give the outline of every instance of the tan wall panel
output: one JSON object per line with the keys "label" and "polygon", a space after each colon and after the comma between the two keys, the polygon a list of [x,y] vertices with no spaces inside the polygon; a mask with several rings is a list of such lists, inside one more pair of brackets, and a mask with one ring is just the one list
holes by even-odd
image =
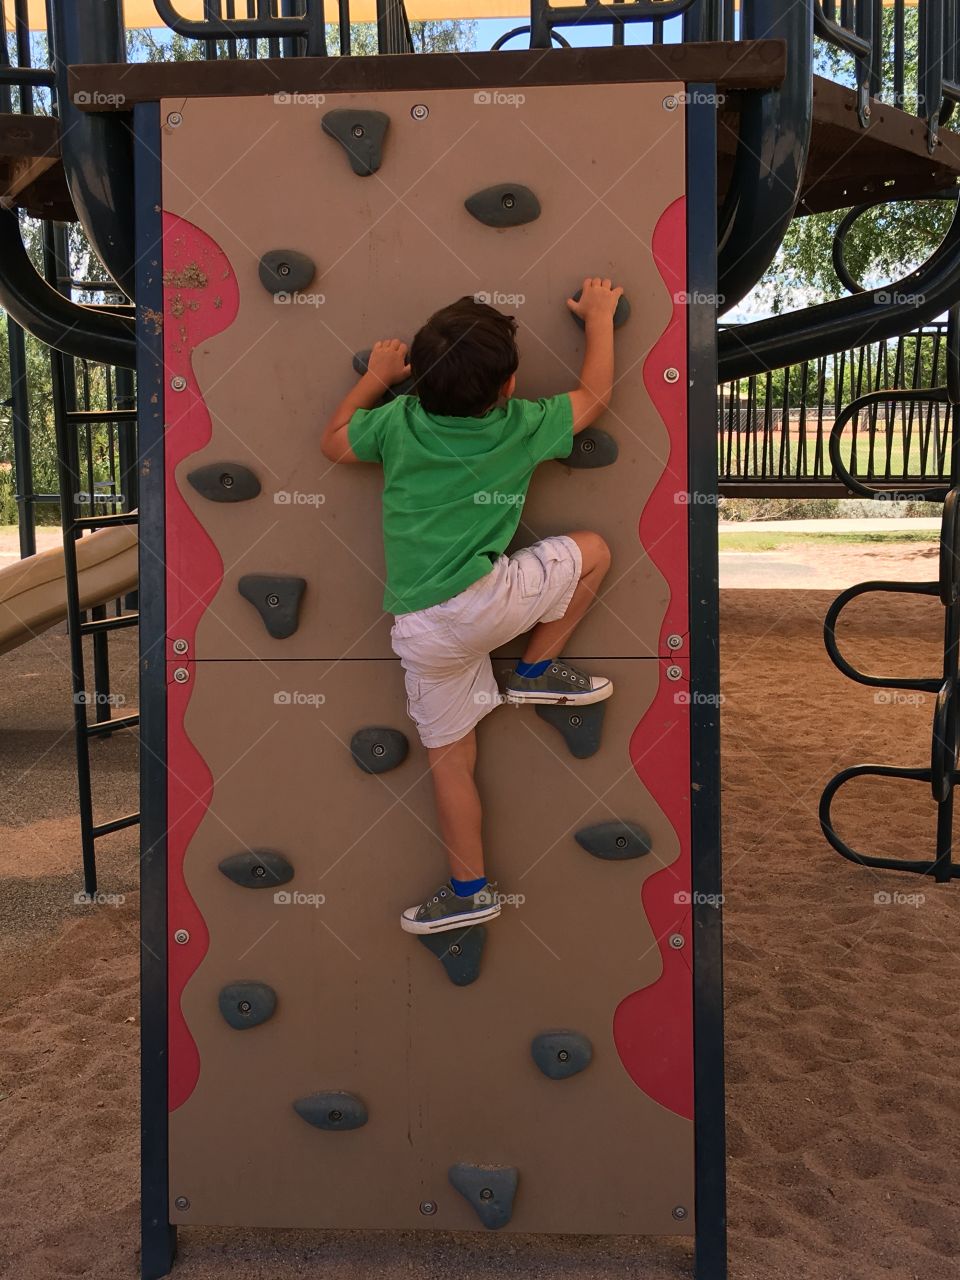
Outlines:
{"label": "tan wall panel", "polygon": [[[487,857],[503,891],[527,896],[491,926],[479,981],[456,989],[426,948],[398,928],[398,915],[444,875],[423,751],[414,741],[404,765],[380,778],[363,775],[346,747],[355,729],[371,722],[405,727],[402,683],[397,662],[196,663],[185,728],[215,777],[212,803],[186,853],[185,878],[210,931],[210,948],[187,986],[181,1005],[200,1054],[201,1073],[194,1093],[171,1117],[171,1199],[187,1196],[191,1207],[174,1215],[179,1222],[251,1225],[479,1229],[477,1218],[445,1178],[455,1160],[517,1165],[522,1179],[510,1230],[671,1234],[692,1232],[692,1125],[643,1095],[622,1067],[612,1038],[613,1011],[624,996],[657,980],[662,963],[639,897],[645,879],[679,857],[677,836],[632,769],[625,744],[653,698],[663,663],[633,660],[606,663],[619,691],[608,707],[604,749],[588,760],[573,761],[558,736],[529,709],[498,708],[481,726],[480,782],[487,804]],[[247,846],[282,850],[297,868],[288,890],[326,895],[323,906],[274,904],[272,892],[237,888],[217,871],[218,860]],[[572,831],[610,816],[638,820],[653,836],[653,853],[630,863],[602,863],[576,846]],[[559,1083],[544,1078],[529,1059],[532,1036],[557,1027],[581,1031],[593,1040],[595,1060],[583,1074]],[[316,1131],[293,1114],[292,1099],[319,1089],[344,1089],[362,1096],[371,1114],[366,1127],[346,1134]],[[260,1027],[234,1032],[221,1020],[216,1002],[221,985],[240,979],[266,981],[279,993],[278,1012]],[[275,704],[277,691],[318,698]],[[420,1214],[423,1199],[439,1203],[435,1217]],[[691,1210],[683,1224],[671,1217],[678,1203]]]}
{"label": "tan wall panel", "polygon": [[[240,312],[234,324],[194,353],[194,367],[214,424],[211,443],[182,463],[177,473],[185,499],[214,540],[227,567],[223,585],[197,631],[199,657],[389,657],[389,620],[380,613],[383,571],[378,469],[333,467],[318,452],[322,423],[351,383],[350,356],[382,335],[408,338],[432,310],[464,293],[523,294],[522,304],[500,304],[519,318],[522,359],[518,393],[530,397],[558,393],[575,384],[583,338],[563,301],[586,273],[610,274],[625,284],[634,314],[617,336],[618,381],[611,409],[599,424],[617,438],[621,451],[617,465],[590,473],[545,463],[535,476],[518,542],[580,527],[599,529],[614,548],[614,567],[603,602],[578,631],[569,654],[655,654],[667,599],[666,583],[637,540],[637,522],[668,454],[668,434],[643,385],[642,362],[667,325],[672,301],[651,257],[650,240],[659,216],[683,193],[683,111],[661,108],[670,85],[578,86],[574,111],[566,88],[532,88],[520,106],[475,104],[472,92],[384,93],[363,98],[362,106],[387,111],[391,118],[381,171],[367,179],[354,176],[340,147],[320,131],[323,112],[354,100],[353,95],[330,95],[322,105],[276,104],[271,98],[167,101],[161,112],[179,111],[184,123],[164,130],[164,208],[197,224],[224,248],[240,281]],[[308,579],[299,631],[287,640],[271,640],[235,585],[242,573],[292,572]],[[482,225],[462,209],[465,196],[499,181],[524,182],[539,195],[544,213],[533,224],[498,232]],[[323,304],[276,304],[256,278],[259,256],[273,248],[295,248],[313,257],[319,273],[308,291],[323,295]],[[229,507],[204,501],[184,481],[187,470],[214,459],[244,462],[259,473],[264,492],[252,503]],[[316,505],[273,502],[277,492],[322,495]],[[425,122],[409,114],[418,102],[430,108]],[[677,508],[678,533],[687,513]]]}

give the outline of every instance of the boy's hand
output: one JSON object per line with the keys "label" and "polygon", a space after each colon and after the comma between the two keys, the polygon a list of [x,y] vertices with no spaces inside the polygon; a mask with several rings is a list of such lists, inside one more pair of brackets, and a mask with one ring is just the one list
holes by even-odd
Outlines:
{"label": "boy's hand", "polygon": [[617,304],[623,293],[623,287],[613,287],[610,278],[588,278],[584,279],[580,299],[575,301],[572,297],[567,299],[567,305],[572,312],[583,320],[585,326],[592,320],[608,320],[612,323]]}
{"label": "boy's hand", "polygon": [[398,384],[410,376],[407,345],[398,339],[376,341],[371,351],[367,364],[368,373],[374,376],[387,387]]}

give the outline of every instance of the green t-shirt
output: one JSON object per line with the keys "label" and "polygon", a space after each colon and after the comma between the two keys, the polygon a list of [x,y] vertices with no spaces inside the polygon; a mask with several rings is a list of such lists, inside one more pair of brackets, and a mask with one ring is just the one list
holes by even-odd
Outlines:
{"label": "green t-shirt", "polygon": [[382,463],[384,469],[383,526],[387,579],[383,608],[395,615],[424,609],[454,596],[488,573],[516,533],[532,473],[540,462],[569,455],[573,447],[573,415],[569,394],[536,401],[514,399],[476,419],[428,414],[415,396],[401,396],[375,409],[355,411],[348,427],[349,446],[359,460]]}

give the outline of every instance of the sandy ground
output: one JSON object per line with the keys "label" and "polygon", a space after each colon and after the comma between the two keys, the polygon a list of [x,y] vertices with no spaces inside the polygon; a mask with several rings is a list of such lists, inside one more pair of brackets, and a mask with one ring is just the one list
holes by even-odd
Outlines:
{"label": "sandy ground", "polygon": [[[815,818],[820,787],[837,768],[866,759],[920,765],[929,755],[931,702],[876,700],[872,691],[849,683],[827,663],[819,636],[828,592],[726,591],[723,600],[725,911],[731,1276],[743,1280],[948,1280],[960,1251],[960,1100],[955,1084],[960,1038],[956,985],[960,888],[850,866],[824,845]],[[5,1280],[134,1277],[137,1264],[137,865],[135,832],[119,833],[101,845],[101,888],[119,900],[94,910],[73,902],[79,883],[66,640],[55,631],[0,659],[0,1146],[0,1276]],[[182,1232],[177,1274],[185,1280],[285,1280],[318,1273],[335,1280],[532,1277],[589,1280],[678,1280],[691,1274],[690,1250],[683,1244],[622,1239],[215,1232]],[[942,611],[930,601],[890,601],[853,608],[845,634],[851,655],[875,671],[936,673]],[[864,785],[836,809],[841,827],[863,850],[924,856],[933,842],[933,806],[923,785]],[[94,745],[100,813],[117,814],[136,804],[135,744],[121,737]],[[132,697],[133,637],[120,632],[113,653],[119,687]]]}

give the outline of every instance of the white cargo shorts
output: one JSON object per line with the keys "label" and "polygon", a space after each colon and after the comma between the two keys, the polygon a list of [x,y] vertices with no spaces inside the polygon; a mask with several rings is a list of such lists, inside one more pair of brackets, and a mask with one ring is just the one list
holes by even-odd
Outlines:
{"label": "white cargo shorts", "polygon": [[582,559],[578,543],[566,536],[554,536],[497,559],[490,572],[459,594],[430,608],[397,616],[391,632],[392,646],[404,669],[408,711],[426,748],[444,747],[462,738],[501,701],[490,657],[491,651],[531,629],[536,623],[554,621],[564,617],[581,575]]}

